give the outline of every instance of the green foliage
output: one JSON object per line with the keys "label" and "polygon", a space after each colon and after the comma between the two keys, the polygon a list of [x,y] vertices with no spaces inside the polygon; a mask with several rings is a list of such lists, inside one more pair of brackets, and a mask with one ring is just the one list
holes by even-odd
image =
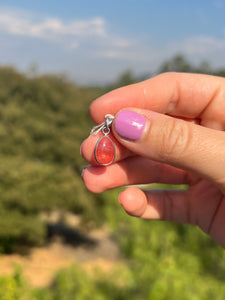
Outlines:
{"label": "green foliage", "polygon": [[79,150],[82,141],[88,133],[91,126],[88,111],[89,102],[98,95],[96,90],[78,88],[67,80],[61,77],[44,75],[40,77],[30,78],[11,68],[0,68],[0,115],[1,119],[0,126],[0,197],[1,201],[0,212],[0,226],[0,251],[12,252],[19,248],[15,245],[22,243],[29,246],[43,244],[46,234],[46,228],[37,216],[43,211],[50,211],[54,209],[70,210],[76,213],[81,213],[85,216],[96,215],[92,212],[95,200],[85,189],[80,178],[80,170],[83,163]]}
{"label": "green foliage", "polygon": [[[80,143],[84,137],[85,132],[90,126],[90,122],[87,108],[90,100],[97,96],[97,95],[88,91],[77,88],[72,84],[57,76],[43,76],[39,78],[30,79],[11,70],[3,69],[0,72],[0,107],[1,125],[0,129],[1,143],[1,153],[9,155],[22,155],[28,158],[62,164],[68,164],[75,168],[81,161],[79,151]],[[12,78],[8,80],[9,72]]]}
{"label": "green foliage", "polygon": [[58,208],[75,210],[77,212],[81,211],[86,203],[85,198],[83,205],[79,200],[86,192],[81,182],[81,178],[74,171],[71,167],[67,166],[61,169],[59,165],[47,162],[43,163],[42,161],[26,160],[20,157],[11,157],[5,156],[0,171],[0,190],[2,199],[1,204],[8,209],[15,209],[25,214],[32,214],[37,213],[40,211],[49,211]]}
{"label": "green foliage", "polygon": [[142,79],[136,76],[135,76],[131,70],[126,70],[128,71],[124,71],[114,83],[106,87],[106,91],[105,92],[115,89],[120,87],[125,86],[136,83],[136,82],[141,80]]}
{"label": "green foliage", "polygon": [[27,252],[27,246],[35,246],[33,245],[39,246],[43,245],[45,237],[46,231],[44,224],[35,216],[31,214],[27,216],[23,214],[16,210],[11,210],[9,215],[9,211],[5,210],[1,210],[0,215],[0,252],[4,253],[21,252]]}
{"label": "green foliage", "polygon": [[113,192],[107,192],[105,195],[110,205],[106,206],[104,211],[112,230],[116,236],[123,252],[128,262],[131,277],[134,283],[131,287],[127,286],[126,291],[126,299],[149,299],[153,300],[166,299],[219,299],[223,300],[225,293],[225,285],[223,284],[225,277],[225,253],[223,249],[217,245],[207,236],[198,229],[192,226],[162,222],[142,220],[129,217],[118,206],[114,199],[118,196]]}
{"label": "green foliage", "polygon": [[[197,251],[187,251],[186,247],[172,247],[179,239],[172,225],[167,231],[165,224],[161,227],[152,225],[152,233],[149,234],[149,229],[145,223],[132,219],[131,223],[128,227],[132,226],[132,236],[135,246],[134,253],[130,255],[125,264],[118,264],[107,274],[96,268],[91,274],[86,272],[80,267],[74,265],[69,268],[62,270],[58,273],[50,286],[45,288],[34,289],[28,286],[19,272],[17,271],[13,277],[5,276],[0,279],[0,299],[21,300],[25,299],[44,300],[87,300],[92,299],[103,300],[140,300],[164,300],[185,299],[183,300],[196,299],[211,300],[212,298],[218,300],[223,300],[225,293],[225,287],[222,279],[220,280],[212,274],[202,269],[201,263]],[[222,251],[216,259],[221,261],[225,259]],[[205,238],[198,232],[192,232],[192,234],[197,235],[200,240]],[[164,233],[162,241],[158,247],[159,234],[160,234]],[[6,292],[1,296],[1,287],[5,284]],[[144,236],[140,236],[140,229]],[[200,255],[205,255],[202,251]]]}
{"label": "green foliage", "polygon": [[190,63],[183,55],[179,54],[177,55],[176,55],[170,59],[164,62],[160,67],[158,71],[158,73],[169,72],[175,72],[173,71],[180,72],[199,73],[210,74],[212,71],[208,62],[204,61],[202,62],[198,65],[197,66]]}
{"label": "green foliage", "polygon": [[[200,233],[191,228],[183,228],[183,236],[179,234],[179,226],[168,224],[144,224],[135,220],[131,226],[127,227],[125,232],[119,237],[126,255],[133,261],[132,270],[135,274],[139,274],[135,278],[138,288],[142,294],[142,299],[178,299],[211,299],[212,296],[218,299],[223,299],[218,297],[218,287],[224,296],[225,288],[221,288],[221,282],[217,280],[214,274],[211,274],[210,269],[214,266],[213,263],[219,260],[222,262],[224,258],[222,251],[217,251],[215,246],[210,248],[211,241],[205,239]],[[201,256],[207,257],[206,253],[202,254],[202,249],[198,245],[197,250],[191,249],[192,243],[192,235],[197,236],[201,246],[204,240],[205,247],[209,247],[211,251],[219,252],[219,255],[210,262],[211,266],[204,265],[204,261],[201,260]],[[223,265],[223,270],[220,270],[220,276],[224,278],[225,270]],[[214,273],[219,272],[218,268]]]}
{"label": "green foliage", "polygon": [[1,276],[0,279],[0,300],[34,300],[30,292],[30,290],[22,275],[21,271],[18,267],[14,272],[13,276]]}

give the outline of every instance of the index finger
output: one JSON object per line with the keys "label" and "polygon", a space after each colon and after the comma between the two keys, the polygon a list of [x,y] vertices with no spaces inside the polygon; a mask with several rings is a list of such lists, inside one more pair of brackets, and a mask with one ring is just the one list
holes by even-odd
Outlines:
{"label": "index finger", "polygon": [[142,82],[117,89],[104,95],[91,103],[90,110],[90,114],[93,120],[98,123],[104,119],[105,114],[116,114],[120,109],[128,107],[135,107],[152,110],[161,113],[184,118],[195,119],[200,119],[200,124],[209,127],[220,130],[225,130],[225,124],[224,114],[225,108],[225,78],[201,74],[179,73],[164,73]]}

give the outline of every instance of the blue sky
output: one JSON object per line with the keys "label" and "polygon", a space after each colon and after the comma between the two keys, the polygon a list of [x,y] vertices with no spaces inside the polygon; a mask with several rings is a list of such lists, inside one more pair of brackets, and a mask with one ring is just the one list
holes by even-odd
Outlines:
{"label": "blue sky", "polygon": [[98,83],[104,83],[112,81],[125,70],[130,69],[136,74],[153,73],[163,61],[178,53],[183,53],[191,61],[195,63],[205,60],[209,61],[213,67],[225,66],[225,0],[192,0],[186,1],[164,0],[116,0],[112,1],[94,0],[65,0],[61,1],[45,0],[34,1],[22,0],[18,1],[14,0],[0,1],[0,65],[11,64],[22,70],[28,70],[32,64],[37,64],[39,72],[49,72],[66,73],[79,84]]}

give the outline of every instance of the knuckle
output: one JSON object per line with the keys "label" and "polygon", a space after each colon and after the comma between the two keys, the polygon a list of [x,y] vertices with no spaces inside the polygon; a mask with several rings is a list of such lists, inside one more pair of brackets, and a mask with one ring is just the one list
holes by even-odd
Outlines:
{"label": "knuckle", "polygon": [[164,124],[164,130],[162,130],[161,145],[160,151],[160,155],[163,160],[167,161],[168,159],[176,161],[176,158],[183,156],[186,153],[191,140],[191,135],[190,124],[184,121],[178,120],[171,118],[169,121]]}

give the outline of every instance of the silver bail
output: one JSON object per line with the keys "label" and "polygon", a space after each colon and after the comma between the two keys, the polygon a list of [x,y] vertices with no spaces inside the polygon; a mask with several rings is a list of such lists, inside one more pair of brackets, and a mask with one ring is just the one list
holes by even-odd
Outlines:
{"label": "silver bail", "polygon": [[106,116],[105,123],[106,130],[107,128],[108,130],[111,125],[113,121],[113,119],[108,117],[109,116]]}
{"label": "silver bail", "polygon": [[110,114],[106,114],[108,115],[105,115],[105,121],[102,123],[93,127],[90,133],[90,134],[94,133],[96,135],[102,130],[106,129],[107,131],[111,130],[109,128],[111,125],[113,121],[114,117],[114,116]]}

